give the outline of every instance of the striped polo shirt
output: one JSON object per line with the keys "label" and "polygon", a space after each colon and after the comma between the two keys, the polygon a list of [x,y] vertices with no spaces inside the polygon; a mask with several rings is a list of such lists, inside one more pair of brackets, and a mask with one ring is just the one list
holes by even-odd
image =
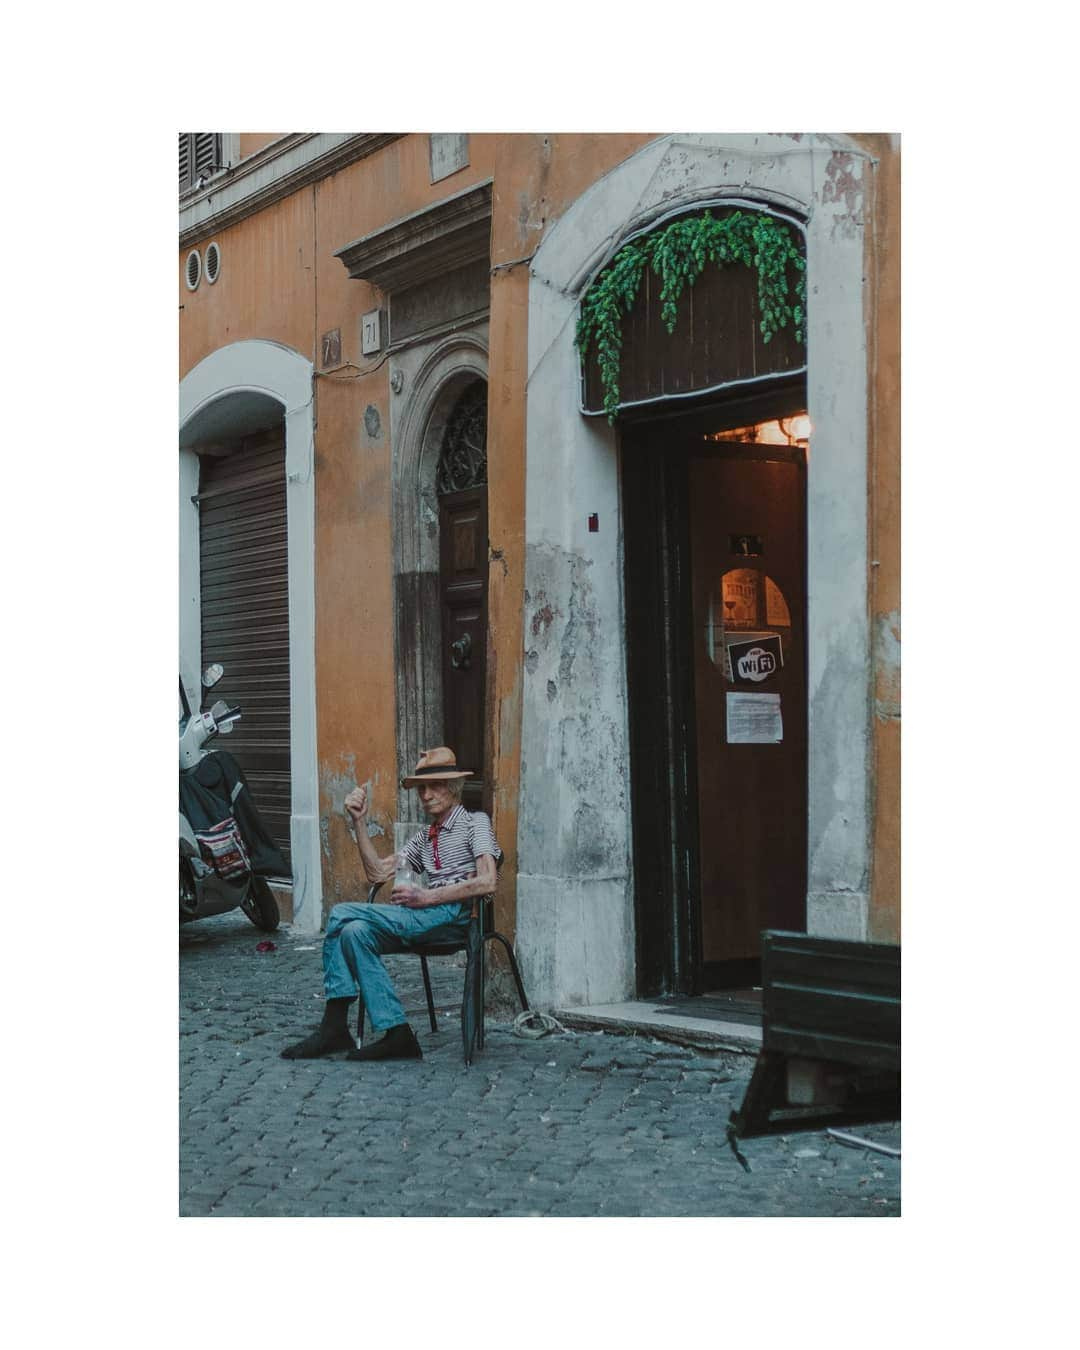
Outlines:
{"label": "striped polo shirt", "polygon": [[436,863],[435,843],[428,828],[418,831],[403,848],[401,857],[417,872],[423,871],[428,874],[430,888],[437,888],[454,884],[476,875],[476,858],[486,854],[493,856],[498,867],[502,862],[502,852],[495,839],[490,818],[484,812],[468,812],[460,803],[447,814],[438,829],[438,867]]}

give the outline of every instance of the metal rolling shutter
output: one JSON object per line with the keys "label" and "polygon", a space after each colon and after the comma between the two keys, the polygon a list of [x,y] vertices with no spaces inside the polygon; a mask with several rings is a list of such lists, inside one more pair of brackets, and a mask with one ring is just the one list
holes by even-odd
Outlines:
{"label": "metal rolling shutter", "polygon": [[221,748],[230,751],[242,766],[258,808],[290,865],[290,714],[287,529],[283,431],[247,440],[227,456],[201,456],[199,504],[200,540],[202,663],[221,662],[226,672],[212,696],[242,707],[242,718]]}

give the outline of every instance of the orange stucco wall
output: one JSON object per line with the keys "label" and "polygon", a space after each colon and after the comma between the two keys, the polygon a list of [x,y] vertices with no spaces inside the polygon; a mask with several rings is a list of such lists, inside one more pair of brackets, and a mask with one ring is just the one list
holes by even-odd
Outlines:
{"label": "orange stucco wall", "polygon": [[[374,821],[383,832],[380,850],[390,851],[398,772],[396,759],[388,367],[360,353],[361,316],[380,305],[382,295],[367,283],[350,280],[334,251],[361,236],[489,178],[494,178],[489,403],[489,531],[490,543],[488,725],[495,828],[507,854],[500,885],[498,923],[513,931],[518,784],[524,554],[525,376],[527,357],[527,266],[502,266],[533,253],[545,231],[591,182],[651,139],[647,134],[470,136],[468,167],[431,184],[427,135],[409,135],[228,229],[207,234],[221,246],[221,278],[190,293],[181,285],[181,375],[219,346],[254,337],[279,342],[305,355],[316,365],[316,705],[325,906],[362,894],[353,842],[337,804],[351,783],[372,781]],[[341,331],[341,368],[323,371],[320,359],[320,336],[336,328]],[[248,132],[239,138],[242,156],[277,138]]]}
{"label": "orange stucco wall", "polygon": [[180,346],[182,375],[210,352],[242,339],[260,338],[281,343],[312,359],[315,352],[313,331],[316,291],[314,195],[308,191],[297,193],[274,206],[223,231],[207,235],[218,243],[222,254],[220,274],[213,286],[203,281],[195,292],[187,291],[182,278],[186,248],[180,254],[180,291],[181,299]]}
{"label": "orange stucco wall", "polygon": [[243,159],[251,155],[280,138],[283,133],[247,132],[237,134],[239,157]]}

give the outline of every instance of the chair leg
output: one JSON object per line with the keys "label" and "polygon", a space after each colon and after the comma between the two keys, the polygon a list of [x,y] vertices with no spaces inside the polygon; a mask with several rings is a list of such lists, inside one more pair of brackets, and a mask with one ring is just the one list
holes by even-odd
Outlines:
{"label": "chair leg", "polygon": [[497,931],[493,931],[484,935],[484,942],[494,939],[498,940],[503,946],[507,954],[523,1012],[528,1011],[529,1006],[513,948],[506,937]]}
{"label": "chair leg", "polygon": [[485,944],[481,941],[477,952],[478,970],[478,977],[476,983],[476,1006],[477,1048],[483,1051],[485,1042],[485,999],[486,977]]}
{"label": "chair leg", "polygon": [[365,1016],[365,1003],[362,995],[358,991],[357,1038],[360,1044],[363,1045]]}
{"label": "chair leg", "polygon": [[467,958],[461,1009],[462,1036],[464,1061],[467,1067],[471,1065],[477,1038],[476,1011],[476,986],[480,977],[478,961],[483,945],[477,929],[470,924],[466,948]]}
{"label": "chair leg", "polygon": [[474,955],[470,952],[467,956],[467,960],[463,992],[461,1018],[464,1063],[467,1067],[471,1065],[475,1041],[475,1028],[472,1024],[475,1005],[473,996],[472,985]]}
{"label": "chair leg", "polygon": [[422,955],[420,957],[431,1030],[434,1034],[438,1029],[427,960],[426,956]]}

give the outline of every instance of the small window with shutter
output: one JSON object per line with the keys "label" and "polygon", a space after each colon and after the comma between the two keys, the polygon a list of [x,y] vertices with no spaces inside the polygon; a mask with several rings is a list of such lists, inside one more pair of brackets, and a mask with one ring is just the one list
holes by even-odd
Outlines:
{"label": "small window with shutter", "polygon": [[223,167],[223,133],[179,133],[179,190],[181,195],[199,186],[200,178],[206,179]]}

